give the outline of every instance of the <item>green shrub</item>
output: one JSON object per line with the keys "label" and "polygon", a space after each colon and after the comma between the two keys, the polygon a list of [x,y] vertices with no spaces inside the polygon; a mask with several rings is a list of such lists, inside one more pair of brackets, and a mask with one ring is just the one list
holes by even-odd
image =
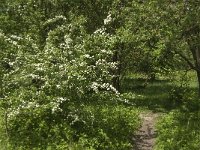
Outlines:
{"label": "green shrub", "polygon": [[9,129],[9,136],[10,134],[9,143],[11,144],[10,149],[16,149],[16,148],[24,150],[27,149],[56,149],[60,150],[65,149],[71,147],[71,149],[80,149],[109,150],[127,150],[131,148],[131,137],[138,127],[140,123],[137,110],[132,108],[127,108],[121,105],[106,106],[100,105],[94,105],[82,107],[80,106],[79,110],[72,112],[68,115],[60,114],[52,114],[50,109],[43,110],[35,109],[31,110],[27,110],[22,113],[18,114],[15,119],[10,120]]}
{"label": "green shrub", "polygon": [[200,111],[189,112],[179,111],[181,110],[177,110],[172,112],[167,115],[162,119],[160,121],[158,124],[158,137],[156,146],[156,150],[199,150],[200,144],[200,132],[199,128],[200,124]]}
{"label": "green shrub", "polygon": [[[138,115],[138,111],[132,108],[125,108],[123,105],[119,106],[115,105],[117,106],[108,106],[90,107],[87,111],[88,113],[88,110],[92,112],[94,112],[94,118],[93,120],[91,119],[86,122],[90,122],[86,128],[88,128],[86,130],[87,132],[84,131],[92,142],[94,140],[96,141],[96,145],[92,146],[96,149],[103,150],[101,149],[113,150],[130,149],[131,147],[131,137],[136,130],[139,126],[140,123]],[[83,116],[88,118],[89,120],[89,117],[85,116]],[[92,143],[91,141],[90,144]]]}
{"label": "green shrub", "polygon": [[[59,25],[53,30],[49,31],[45,42],[44,49],[40,49],[38,43],[29,37],[21,37],[14,40],[7,35],[1,34],[2,40],[7,46],[6,52],[2,61],[9,65],[9,69],[2,66],[4,74],[2,78],[2,91],[1,104],[3,111],[7,113],[8,138],[9,148],[22,150],[31,149],[37,149],[41,150],[50,149],[97,149],[104,150],[125,149],[130,148],[130,132],[134,132],[138,125],[138,114],[134,111],[117,104],[120,95],[112,84],[112,79],[116,76],[112,73],[117,70],[117,62],[113,62],[112,58],[116,40],[116,36],[111,36],[102,28],[91,34],[87,34],[84,28],[85,17],[81,16],[76,18],[74,22]],[[57,21],[56,17],[49,21]],[[65,18],[63,15],[59,17]]]}

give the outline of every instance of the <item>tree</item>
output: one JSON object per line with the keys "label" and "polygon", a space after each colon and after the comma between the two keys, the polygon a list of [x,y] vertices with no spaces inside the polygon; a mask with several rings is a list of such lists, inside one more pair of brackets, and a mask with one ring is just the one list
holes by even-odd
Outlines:
{"label": "tree", "polygon": [[[195,70],[197,74],[197,78],[199,87],[199,97],[200,95],[200,50],[200,46],[198,40],[200,36],[200,25],[199,21],[200,17],[200,11],[199,7],[198,7],[200,3],[197,1],[182,1],[178,2],[169,2],[165,4],[166,8],[161,7],[161,12],[166,12],[168,16],[166,20],[165,21],[166,26],[170,27],[167,31],[171,33],[168,37],[171,49],[171,52],[172,50],[174,54],[176,54],[184,61],[188,64],[189,68]],[[172,13],[171,18],[170,17],[170,13],[171,15]]]}
{"label": "tree", "polygon": [[[199,2],[195,1],[133,1],[128,3],[124,8],[121,14],[123,23],[116,31],[123,42],[124,48],[122,53],[123,57],[121,64],[125,65],[121,68],[127,68],[137,70],[138,67],[140,70],[149,68],[150,69],[145,71],[152,73],[158,72],[162,70],[166,70],[169,68],[174,69],[183,68],[188,69],[188,67],[196,71],[199,87],[199,94],[200,92],[200,75],[199,70],[200,62],[199,60],[200,56],[199,43],[198,41],[200,33],[199,31],[200,27],[199,21],[200,15]],[[140,64],[145,65],[142,67]],[[150,67],[146,66],[150,64]]]}
{"label": "tree", "polygon": [[[0,48],[4,51],[0,51],[1,63],[1,85],[0,89],[1,99],[1,105],[7,117],[5,118],[8,129],[9,142],[18,147],[22,145],[28,149],[39,146],[44,142],[42,146],[45,150],[52,140],[66,141],[65,146],[69,146],[72,140],[75,143],[91,134],[88,129],[93,129],[93,112],[85,108],[85,104],[96,103],[112,103],[116,104],[117,99],[119,99],[119,92],[112,86],[113,72],[115,72],[116,66],[112,59],[115,40],[115,36],[110,36],[103,27],[99,27],[94,24],[93,29],[89,30],[87,25],[88,17],[87,15],[71,12],[68,17],[55,12],[44,14],[52,7],[52,3],[45,1],[36,2],[30,0],[27,4],[22,1],[15,1],[6,7],[11,10],[16,9],[16,13],[6,13],[1,16],[2,21],[4,16],[8,17],[9,22],[16,22],[10,25],[15,28],[10,31],[3,27],[0,33]],[[33,3],[37,6],[41,6],[35,13]],[[43,2],[48,5],[43,8]],[[22,6],[23,11],[19,10]],[[3,26],[5,22],[0,23]],[[99,147],[98,143],[95,147]],[[18,24],[15,24],[18,19]]]}

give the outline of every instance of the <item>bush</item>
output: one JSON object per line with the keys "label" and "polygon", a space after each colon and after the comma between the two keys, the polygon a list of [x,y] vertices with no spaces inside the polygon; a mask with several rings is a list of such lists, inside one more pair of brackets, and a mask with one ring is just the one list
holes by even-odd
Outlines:
{"label": "bush", "polygon": [[[116,70],[117,62],[113,62],[112,58],[114,51],[115,36],[111,36],[102,29],[98,30],[92,34],[86,34],[83,24],[85,19],[80,16],[74,20],[78,22],[67,24],[67,21],[62,25],[57,26],[54,30],[49,31],[43,50],[31,37],[12,38],[5,34],[1,34],[3,43],[7,45],[2,61],[1,68],[3,68],[1,105],[4,111],[7,116],[6,121],[8,136],[9,149],[45,149],[102,149],[126,149],[130,147],[130,143],[129,138],[130,132],[134,131],[138,125],[138,114],[134,111],[117,104],[120,95],[116,89],[112,85],[113,74]],[[9,66],[5,68],[5,63]]]}
{"label": "bush", "polygon": [[170,102],[171,100],[171,103],[167,105],[172,105],[169,107],[176,108],[177,108],[181,110],[182,111],[189,111],[187,112],[195,111],[199,110],[200,106],[196,92],[188,87],[175,86],[170,92],[168,98]]}
{"label": "bush", "polygon": [[199,128],[200,124],[200,111],[189,112],[185,112],[178,110],[177,110],[170,113],[160,120],[157,127],[158,131],[158,137],[156,146],[156,150],[199,150],[200,144],[200,132]]}
{"label": "bush", "polygon": [[[94,112],[94,118],[93,120],[91,119],[86,122],[90,122],[86,128],[87,133],[84,131],[87,135],[91,141],[95,140],[96,144],[93,145],[94,148],[100,150],[104,149],[111,150],[122,150],[130,149],[131,147],[131,137],[136,130],[139,126],[140,123],[138,115],[138,111],[134,110],[132,109],[134,108],[125,108],[125,107],[121,105],[117,106],[105,106],[91,107],[86,111],[88,112],[89,111]],[[93,142],[89,142],[88,145],[89,143],[91,144]]]}
{"label": "bush", "polygon": [[92,106],[80,107],[79,110],[74,111],[67,115],[61,114],[52,114],[48,108],[45,110],[33,109],[35,110],[27,110],[22,113],[18,114],[15,119],[10,120],[9,129],[9,141],[11,145],[9,149],[14,149],[18,148],[25,149],[52,149],[56,149],[60,150],[65,149],[68,147],[74,148],[78,147],[82,149],[111,150],[127,150],[131,148],[131,137],[134,132],[139,126],[139,122],[138,112],[134,109],[130,108],[126,108],[122,105],[108,106],[98,105]]}

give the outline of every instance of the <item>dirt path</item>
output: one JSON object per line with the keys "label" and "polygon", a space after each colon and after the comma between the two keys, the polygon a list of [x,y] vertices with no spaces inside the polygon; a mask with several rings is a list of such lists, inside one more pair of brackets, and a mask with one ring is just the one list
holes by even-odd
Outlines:
{"label": "dirt path", "polygon": [[153,150],[153,147],[155,143],[156,134],[155,125],[157,119],[159,115],[160,114],[156,113],[149,112],[147,113],[142,113],[140,116],[143,122],[141,127],[136,134],[133,139],[135,144],[135,148],[134,146],[133,150]]}

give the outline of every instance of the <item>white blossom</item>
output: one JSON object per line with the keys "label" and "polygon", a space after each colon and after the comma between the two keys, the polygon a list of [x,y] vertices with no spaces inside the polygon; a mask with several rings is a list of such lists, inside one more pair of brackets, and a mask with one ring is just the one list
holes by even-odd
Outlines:
{"label": "white blossom", "polygon": [[108,16],[104,19],[104,25],[105,25],[109,24],[112,20],[111,14],[109,12]]}
{"label": "white blossom", "polygon": [[98,89],[99,85],[97,82],[92,82],[91,88],[97,93],[98,93]]}

